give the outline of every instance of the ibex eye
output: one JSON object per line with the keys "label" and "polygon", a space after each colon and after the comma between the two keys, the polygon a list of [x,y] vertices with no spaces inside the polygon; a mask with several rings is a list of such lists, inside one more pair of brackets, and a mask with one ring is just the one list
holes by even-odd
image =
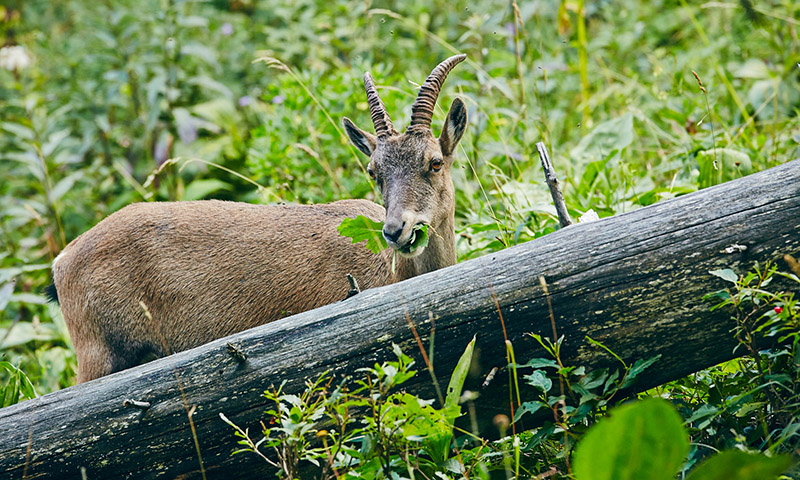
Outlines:
{"label": "ibex eye", "polygon": [[437,172],[442,169],[443,163],[442,159],[436,158],[432,160],[430,167],[432,171]]}
{"label": "ibex eye", "polygon": [[375,172],[371,169],[368,168],[367,171],[368,175],[373,179],[375,179]]}

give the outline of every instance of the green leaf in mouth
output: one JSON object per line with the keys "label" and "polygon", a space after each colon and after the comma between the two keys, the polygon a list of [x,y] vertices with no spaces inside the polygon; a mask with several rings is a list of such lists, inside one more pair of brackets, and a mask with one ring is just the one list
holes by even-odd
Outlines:
{"label": "green leaf in mouth", "polygon": [[428,225],[424,224],[417,224],[412,231],[411,238],[409,242],[399,250],[403,253],[409,254],[420,248],[424,248],[428,245],[429,237],[427,232],[428,230]]}
{"label": "green leaf in mouth", "polygon": [[[383,222],[376,222],[364,216],[360,215],[354,218],[345,218],[337,228],[341,236],[352,238],[352,243],[358,243],[366,240],[366,248],[376,254],[389,247],[382,233],[383,226]],[[412,253],[417,249],[426,247],[429,241],[428,232],[428,225],[422,224],[418,224],[413,227],[410,240],[406,245],[399,249],[400,253],[408,254]]]}

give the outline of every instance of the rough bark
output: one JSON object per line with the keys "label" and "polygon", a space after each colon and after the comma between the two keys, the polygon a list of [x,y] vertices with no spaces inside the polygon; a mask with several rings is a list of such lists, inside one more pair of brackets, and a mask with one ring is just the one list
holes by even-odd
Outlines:
{"label": "rough bark", "polygon": [[[390,343],[399,343],[407,353],[419,356],[407,319],[411,319],[426,345],[435,321],[435,369],[443,386],[468,340],[477,333],[479,356],[474,389],[494,366],[502,369],[482,396],[492,407],[480,410],[483,416],[507,410],[508,398],[504,333],[514,345],[517,361],[546,356],[526,332],[551,336],[552,326],[539,276],[546,278],[558,335],[565,336],[564,360],[571,364],[592,367],[609,365],[609,355],[584,341],[588,334],[628,360],[663,355],[646,373],[639,388],[654,386],[733,357],[730,312],[710,310],[702,295],[726,286],[724,281],[709,274],[709,270],[728,267],[744,273],[754,261],[779,260],[787,253],[797,256],[800,251],[800,160],[761,173],[601,221],[574,225],[528,243],[390,286],[368,290],[339,303],[294,316],[116,374],[0,410],[0,478],[80,478],[80,468],[85,466],[87,478],[199,478],[199,462],[186,410],[196,406],[193,420],[207,478],[246,478],[263,476],[264,464],[251,454],[230,455],[236,442],[232,429],[217,416],[221,411],[239,425],[256,431],[266,403],[261,394],[268,385],[287,381],[286,391],[302,391],[304,379],[315,377],[327,369],[343,375],[391,356]],[[430,377],[421,372],[407,389],[429,398],[434,397]],[[122,406],[125,399],[151,403],[147,410]],[[247,359],[229,353],[226,343],[236,342]],[[724,250],[734,243],[748,248],[728,255]]]}

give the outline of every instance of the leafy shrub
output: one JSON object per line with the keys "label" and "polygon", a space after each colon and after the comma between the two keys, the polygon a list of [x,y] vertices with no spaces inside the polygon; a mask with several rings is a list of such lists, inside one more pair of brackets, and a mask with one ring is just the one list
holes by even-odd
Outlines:
{"label": "leafy shrub", "polygon": [[[236,451],[255,453],[276,470],[280,478],[299,478],[306,462],[318,467],[320,479],[347,478],[390,478],[415,472],[429,478],[435,471],[440,478],[449,473],[471,471],[476,465],[465,465],[450,455],[454,420],[460,415],[459,399],[472,357],[474,338],[458,362],[447,390],[447,397],[440,400],[440,408],[432,407],[433,402],[420,399],[410,394],[393,391],[416,374],[411,368],[415,362],[394,345],[397,360],[361,370],[365,375],[359,379],[344,379],[332,388],[333,378],[326,373],[309,384],[301,396],[283,393],[283,386],[265,391],[265,396],[275,406],[266,411],[268,418],[263,422],[262,440],[254,441],[247,430],[238,427],[220,413],[222,419],[233,426],[243,448]],[[310,471],[304,471],[303,476],[311,475]]]}

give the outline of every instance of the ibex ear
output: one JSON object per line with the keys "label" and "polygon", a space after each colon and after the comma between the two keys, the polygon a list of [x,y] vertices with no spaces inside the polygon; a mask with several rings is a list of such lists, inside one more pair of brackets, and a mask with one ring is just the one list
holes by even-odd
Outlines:
{"label": "ibex ear", "polygon": [[440,147],[444,156],[451,156],[464,133],[467,123],[467,110],[464,103],[460,98],[456,97],[451,106],[441,134],[439,138]]}
{"label": "ibex ear", "polygon": [[351,120],[344,116],[342,123],[348,136],[355,147],[368,156],[370,156],[375,149],[377,142],[376,136],[362,130],[356,126]]}

